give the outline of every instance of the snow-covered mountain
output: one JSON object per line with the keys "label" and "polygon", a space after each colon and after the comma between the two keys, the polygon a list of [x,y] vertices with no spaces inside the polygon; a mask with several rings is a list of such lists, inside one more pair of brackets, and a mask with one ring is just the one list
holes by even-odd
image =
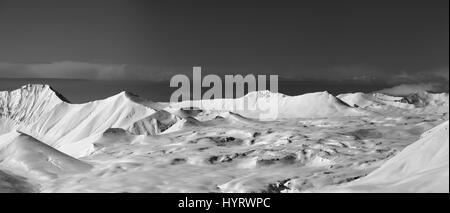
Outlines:
{"label": "snow-covered mountain", "polygon": [[317,118],[370,115],[370,112],[350,106],[327,92],[320,92],[294,96],[290,96],[279,93],[273,93],[269,91],[258,91],[252,92],[240,98],[234,99],[215,99],[209,100],[187,101],[172,104],[171,107],[178,108],[194,107],[211,111],[227,111],[237,113],[246,117],[264,120],[271,120],[291,118]]}
{"label": "snow-covered mountain", "polygon": [[408,113],[448,113],[449,109],[449,93],[440,93],[436,94],[425,92],[421,92],[419,93],[413,93],[402,96],[393,96],[381,93],[351,93],[338,95],[337,97],[346,103],[352,106],[383,113],[397,113],[401,114]]}
{"label": "snow-covered mountain", "polygon": [[[103,100],[95,101],[83,104],[71,104],[48,85],[27,85],[19,89],[9,92],[0,92],[0,118],[8,122],[10,126],[9,130],[15,129],[32,136],[56,148],[66,144],[75,142],[92,135],[100,134],[110,128],[119,128],[128,129],[144,134],[150,134],[160,132],[159,125],[165,126],[162,128],[167,130],[166,126],[172,124],[163,124],[168,119],[176,119],[172,117],[166,118],[157,115],[166,114],[161,112],[159,104],[147,101],[143,101],[130,93],[124,92]],[[153,126],[149,127],[148,122],[154,122]],[[162,118],[162,122],[157,121]]]}
{"label": "snow-covered mountain", "polygon": [[[448,94],[415,93],[403,96],[393,96],[380,93],[356,93],[334,96],[326,92],[321,92],[292,96],[266,91],[252,92],[243,97],[235,99],[219,99],[173,103],[155,103],[127,92],[123,92],[105,99],[82,104],[73,104],[48,85],[27,85],[10,92],[0,92],[0,192],[4,187],[11,191],[82,192],[114,192],[119,191],[150,192],[259,192],[306,191],[350,182],[351,188],[338,188],[343,191],[440,191],[436,183],[448,186],[448,122],[422,136],[421,140],[403,150],[421,134],[444,120],[448,120]],[[359,179],[353,188],[351,180]],[[362,184],[365,188],[357,188]]]}

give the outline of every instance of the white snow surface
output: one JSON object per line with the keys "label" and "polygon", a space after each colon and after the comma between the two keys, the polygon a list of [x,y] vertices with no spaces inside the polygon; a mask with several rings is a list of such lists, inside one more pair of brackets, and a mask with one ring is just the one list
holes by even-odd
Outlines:
{"label": "white snow surface", "polygon": [[330,190],[330,192],[417,192],[421,193],[434,192],[449,192],[449,122],[447,121],[442,124],[423,134],[421,139],[405,148],[404,150],[386,162],[382,166],[365,177],[361,179]]}
{"label": "white snow surface", "polygon": [[13,132],[6,134],[0,136],[0,168],[4,168],[15,172],[15,174],[24,175],[30,175],[42,179],[46,179],[56,177],[63,174],[77,173],[87,171],[92,167],[88,164],[76,159],[57,150],[46,144],[39,141],[32,137],[25,134],[13,131]]}
{"label": "white snow surface", "polygon": [[[72,104],[48,85],[28,85],[10,92],[0,92],[0,192],[325,192],[448,192],[448,94],[416,93],[399,97],[378,93],[356,93],[334,96],[326,92],[321,92],[292,96],[266,91],[253,92],[241,98],[182,102],[178,103],[156,103],[126,92],[105,99],[82,104]],[[244,102],[246,107],[239,108]]]}

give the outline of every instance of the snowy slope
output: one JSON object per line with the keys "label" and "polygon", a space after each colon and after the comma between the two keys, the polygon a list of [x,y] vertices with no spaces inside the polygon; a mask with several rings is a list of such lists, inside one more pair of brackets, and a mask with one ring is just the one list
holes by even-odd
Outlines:
{"label": "snowy slope", "polygon": [[53,178],[59,176],[57,175],[74,173],[85,172],[91,169],[91,165],[71,157],[43,143],[28,135],[17,132],[11,132],[11,133],[0,135],[0,166],[3,170],[5,169],[13,171],[17,174],[24,175],[34,175],[40,178]]}
{"label": "snowy slope", "polygon": [[0,117],[0,135],[8,133],[12,131],[18,126],[18,122],[17,122],[5,117]]}
{"label": "snowy slope", "polygon": [[386,162],[378,169],[374,171],[367,176],[361,179],[342,186],[332,190],[338,192],[431,192],[449,192],[449,123],[448,121],[423,134],[420,140],[407,147],[398,154]]}

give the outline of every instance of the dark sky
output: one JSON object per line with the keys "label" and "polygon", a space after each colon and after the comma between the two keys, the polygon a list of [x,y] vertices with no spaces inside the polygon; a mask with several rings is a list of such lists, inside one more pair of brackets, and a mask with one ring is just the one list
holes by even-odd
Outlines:
{"label": "dark sky", "polygon": [[342,0],[324,1],[228,1],[136,0],[51,0],[0,0],[0,78],[72,78],[119,79],[124,78],[154,80],[166,79],[178,72],[190,73],[192,66],[202,66],[205,73],[270,73],[293,79],[358,80],[387,80],[400,83],[412,81],[443,81],[448,83],[449,45],[449,0],[410,0],[406,1],[362,0],[346,1]]}

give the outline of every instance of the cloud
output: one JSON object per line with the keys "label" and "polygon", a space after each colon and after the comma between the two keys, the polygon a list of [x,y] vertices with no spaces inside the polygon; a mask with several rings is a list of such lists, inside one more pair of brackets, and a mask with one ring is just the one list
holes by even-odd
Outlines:
{"label": "cloud", "polygon": [[303,71],[299,71],[298,79],[322,81],[350,81],[372,83],[380,83],[395,86],[393,85],[410,84],[423,85],[425,84],[434,85],[434,88],[439,87],[440,89],[445,88],[448,90],[449,78],[449,66],[434,69],[424,70],[406,70],[398,71],[390,69],[386,69],[364,65],[350,65],[348,66],[337,66],[328,68],[312,69],[307,72]]}
{"label": "cloud", "polygon": [[445,81],[448,85],[449,79],[449,67],[443,67],[438,69],[430,70],[426,70],[415,72],[408,72],[404,71],[397,73],[394,74],[391,78],[387,79],[389,84],[409,83],[409,84],[425,82],[436,82],[445,83]]}
{"label": "cloud", "polygon": [[[368,66],[362,65],[349,65],[347,66],[337,66],[322,68],[308,68],[304,67],[300,68],[293,68],[285,71],[283,70],[279,71],[283,76],[287,76],[290,79],[306,80],[323,81],[333,81],[350,80],[367,81],[371,81],[377,78],[380,74],[380,70],[376,68]],[[282,74],[286,73],[286,75]]]}
{"label": "cloud", "polygon": [[9,63],[0,63],[0,78],[44,78],[67,79],[101,80],[136,80],[159,81],[170,79],[174,74],[184,71],[191,71],[192,68],[186,67],[178,67],[172,68],[152,66],[131,66],[123,64],[100,64],[81,62],[63,61],[61,62],[31,64]]}
{"label": "cloud", "polygon": [[124,77],[125,73],[125,65],[110,65],[86,63],[82,62],[63,61],[61,62],[34,64],[1,63],[0,64],[0,77],[9,78],[52,78],[75,79],[119,79]]}
{"label": "cloud", "polygon": [[413,93],[430,92],[444,92],[444,91],[448,92],[448,83],[446,87],[444,84],[436,83],[422,83],[418,84],[404,84],[390,88],[385,89],[378,91],[378,92],[390,95],[399,96],[408,95]]}
{"label": "cloud", "polygon": [[[190,75],[192,72],[192,66],[165,67],[163,66],[146,66],[119,64],[100,64],[83,62],[65,61],[60,62],[27,64],[25,63],[4,63],[0,62],[0,78],[45,78],[68,79],[107,80],[131,80],[154,81],[163,81],[170,80],[173,75],[180,74]],[[431,83],[443,85],[448,88],[449,76],[449,66],[435,69],[420,71],[396,71],[364,65],[348,65],[346,66],[337,66],[326,68],[315,68],[311,69],[305,68],[272,70],[268,69],[261,69],[254,71],[241,68],[233,68],[203,67],[202,71],[203,75],[216,73],[222,76],[226,74],[271,74],[278,74],[282,79],[324,81],[349,81],[373,83],[380,82],[391,85],[408,84]]]}

